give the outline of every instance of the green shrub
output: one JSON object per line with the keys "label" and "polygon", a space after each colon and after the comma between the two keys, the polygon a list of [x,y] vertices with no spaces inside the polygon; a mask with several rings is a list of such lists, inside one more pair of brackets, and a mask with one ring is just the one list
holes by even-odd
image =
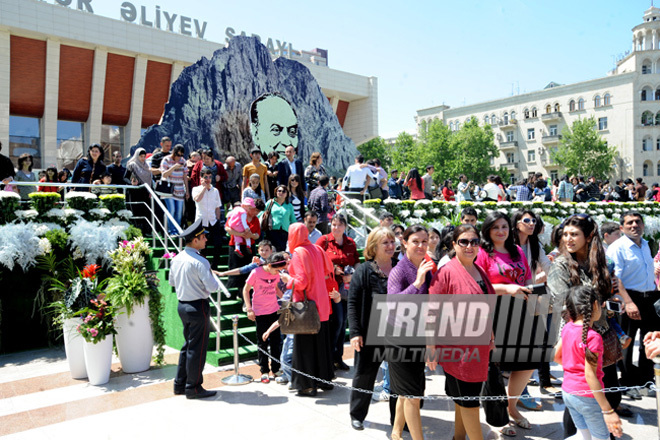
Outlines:
{"label": "green shrub", "polygon": [[28,195],[31,201],[31,207],[38,212],[41,217],[46,213],[52,209],[57,207],[61,199],[59,193],[47,192],[33,192]]}
{"label": "green shrub", "polygon": [[107,208],[110,212],[114,214],[121,210],[126,209],[125,198],[124,194],[108,194],[99,196],[99,198],[103,207]]}

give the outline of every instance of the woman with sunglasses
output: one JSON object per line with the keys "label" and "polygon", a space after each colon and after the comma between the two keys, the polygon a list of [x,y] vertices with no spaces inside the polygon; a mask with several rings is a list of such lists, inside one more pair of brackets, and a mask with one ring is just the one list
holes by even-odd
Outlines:
{"label": "woman with sunglasses", "polygon": [[302,188],[300,175],[293,174],[289,177],[288,184],[288,188],[290,196],[290,203],[292,204],[297,222],[302,222],[304,218],[305,212],[305,207],[307,203],[305,193]]}
{"label": "woman with sunglasses", "polygon": [[[527,299],[527,294],[531,293],[531,289],[525,286],[532,284],[532,273],[522,249],[514,243],[513,235],[510,231],[510,220],[507,215],[498,211],[492,211],[486,218],[482,226],[481,235],[481,247],[475,263],[485,271],[497,295],[512,295],[516,300],[523,301]],[[538,363],[528,362],[502,362],[500,365],[501,371],[511,371],[507,390],[509,396],[520,396]],[[518,399],[509,399],[508,404],[509,415],[513,422],[501,429],[501,434],[514,437],[517,433],[514,424],[523,429],[531,429],[529,421],[521,415],[517,408]],[[510,322],[521,317],[508,315],[506,319]],[[522,310],[515,306],[509,310]],[[498,329],[496,321],[493,328]]]}
{"label": "woman with sunglasses", "polygon": [[271,204],[270,213],[272,220],[272,229],[266,231],[265,236],[273,245],[277,251],[285,251],[288,237],[288,230],[290,225],[296,222],[293,205],[289,202],[289,193],[286,185],[278,185],[275,190],[275,197],[267,203],[263,216],[268,211]]}
{"label": "woman with sunglasses", "polygon": [[[184,157],[185,149],[182,144],[177,144],[173,149],[171,154],[164,157],[160,166],[161,176],[161,180],[166,180],[173,185],[172,197],[168,197],[164,199],[167,209],[177,223],[181,225],[185,200],[190,197],[186,187],[187,169]],[[179,233],[176,228],[168,219],[168,231],[170,235],[175,235]]]}
{"label": "woman with sunglasses", "polygon": [[[73,171],[71,183],[91,183],[101,178],[101,177],[106,170],[106,166],[103,162],[103,150],[100,144],[93,144],[88,147],[87,156],[80,159],[77,163]],[[75,191],[89,191],[89,188],[74,188]]]}
{"label": "woman with sunglasses", "polygon": [[[563,222],[563,233],[559,248],[560,253],[554,262],[548,276],[548,290],[552,297],[553,308],[560,308],[564,305],[569,288],[581,285],[586,285],[594,288],[598,294],[600,303],[607,300],[612,296],[612,283],[605,253],[596,222],[588,214],[574,214]],[[616,363],[607,364],[603,362],[603,382],[606,388],[619,386],[616,368]],[[608,332],[613,332],[607,322],[607,313],[602,313],[600,319],[594,322],[592,328],[602,336],[605,342],[608,338]],[[564,416],[564,434],[566,438],[575,434],[576,429],[569,412],[565,409]],[[617,412],[625,410],[620,406],[621,398],[621,393],[605,393],[609,403]],[[628,295],[621,290],[620,294],[624,297]],[[605,344],[605,350],[608,350],[608,344]],[[604,352],[604,357],[609,357]]]}
{"label": "woman with sunglasses", "polygon": [[[472,353],[477,350],[479,354],[478,360],[441,363],[445,374],[445,391],[447,395],[455,398],[455,413],[454,440],[464,440],[467,436],[472,440],[483,440],[483,435],[479,418],[479,401],[460,399],[467,396],[480,396],[483,383],[487,380],[489,352],[494,346],[494,340],[491,336],[491,345],[451,346]],[[452,248],[449,254],[451,260],[439,270],[432,280],[429,290],[429,294],[447,294],[454,295],[465,294],[472,295],[495,294],[493,287],[489,281],[486,273],[478,266],[474,262],[479,251],[480,239],[475,226],[463,224],[454,229],[452,236]],[[435,365],[431,364],[430,368],[434,371]]]}

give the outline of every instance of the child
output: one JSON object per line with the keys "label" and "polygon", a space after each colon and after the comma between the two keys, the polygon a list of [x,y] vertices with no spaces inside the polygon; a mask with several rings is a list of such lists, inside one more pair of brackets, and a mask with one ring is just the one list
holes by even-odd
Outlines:
{"label": "child", "polygon": [[[604,350],[602,337],[591,328],[593,323],[600,318],[601,308],[596,292],[589,286],[575,286],[570,289],[566,301],[566,307],[570,320],[563,328],[561,338],[556,349],[555,362],[563,364],[564,376],[562,387],[563,399],[578,430],[577,434],[571,437],[570,440],[608,440],[610,432],[619,438],[622,434],[621,421],[615,411],[610,405],[602,392],[603,386],[602,355]],[[590,391],[585,394],[576,394],[581,391]]]}
{"label": "child", "polygon": [[[102,173],[101,179],[94,181],[93,184],[98,185],[111,185],[112,181],[112,175],[108,172]],[[105,187],[100,188],[92,188],[92,192],[98,196],[102,195],[111,194],[115,194],[117,189]]]}
{"label": "child", "polygon": [[250,273],[256,268],[265,264],[268,259],[276,249],[273,248],[272,243],[268,240],[262,240],[258,245],[258,249],[259,257],[253,257],[252,263],[238,268],[222,272],[215,272],[218,277],[245,275]]}
{"label": "child", "polygon": [[[249,208],[250,207],[255,208],[254,199],[247,197],[243,199],[240,207],[234,208],[229,215],[227,222],[227,225],[232,229],[239,232],[243,232],[250,229],[247,223],[247,212],[245,208]],[[237,235],[234,238],[235,248],[234,252],[242,258],[243,255],[239,247],[243,244],[246,244],[248,253],[251,253],[252,240],[248,238],[244,238]]]}
{"label": "child", "polygon": [[[281,354],[281,337],[279,328],[272,332],[264,340],[263,336],[278,318],[279,305],[277,300],[283,293],[278,286],[279,276],[279,270],[286,266],[286,255],[281,252],[270,256],[266,265],[256,268],[249,276],[243,290],[243,296],[246,306],[248,319],[256,322],[257,342],[260,349],[267,352],[270,346],[270,355],[274,358],[279,359]],[[280,376],[278,362],[273,361],[269,367],[269,358],[259,350],[258,355],[258,363],[262,374],[261,383],[270,383],[269,370],[276,376]],[[253,288],[253,294],[251,298],[250,293]]]}

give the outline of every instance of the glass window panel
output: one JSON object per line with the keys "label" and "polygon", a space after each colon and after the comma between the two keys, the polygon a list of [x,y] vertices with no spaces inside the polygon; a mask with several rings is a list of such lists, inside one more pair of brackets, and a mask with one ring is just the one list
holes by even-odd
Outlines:
{"label": "glass window panel", "polygon": [[82,157],[85,152],[83,133],[84,133],[84,123],[60,120],[57,123],[57,165],[58,169],[67,168],[72,171],[78,160]]}
{"label": "glass window panel", "polygon": [[8,154],[14,165],[17,165],[19,156],[24,153],[31,154],[34,159],[33,168],[42,168],[41,157],[40,118],[14,116],[10,116],[9,125],[9,149]]}

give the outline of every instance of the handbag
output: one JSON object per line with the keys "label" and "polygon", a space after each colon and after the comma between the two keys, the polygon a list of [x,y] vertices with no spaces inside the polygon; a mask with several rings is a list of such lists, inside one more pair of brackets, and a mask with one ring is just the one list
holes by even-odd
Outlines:
{"label": "handbag", "polygon": [[157,182],[155,190],[158,193],[171,195],[172,194],[174,189],[174,185],[170,182],[162,179]]}
{"label": "handbag", "polygon": [[606,333],[602,335],[603,343],[603,357],[602,366],[606,367],[610,366],[623,359],[623,356],[621,344],[617,336],[615,331],[610,327]]}
{"label": "handbag", "polygon": [[[304,301],[300,302],[288,301],[283,301],[280,309],[277,313],[279,314],[278,320],[281,332],[285,334],[318,334],[321,325],[317,307],[314,301],[307,298],[306,291],[304,291]],[[292,292],[294,287],[292,286]]]}
{"label": "handbag", "polygon": [[505,387],[499,364],[494,363],[490,363],[487,380],[484,385],[484,390],[482,394],[485,396],[504,396],[499,400],[485,400],[482,402],[486,418],[488,424],[495,427],[501,427],[506,426],[509,422],[507,393]]}
{"label": "handbag", "polygon": [[262,233],[268,231],[272,230],[273,226],[273,221],[272,217],[271,212],[274,202],[271,200],[269,205],[261,219],[260,226]]}

